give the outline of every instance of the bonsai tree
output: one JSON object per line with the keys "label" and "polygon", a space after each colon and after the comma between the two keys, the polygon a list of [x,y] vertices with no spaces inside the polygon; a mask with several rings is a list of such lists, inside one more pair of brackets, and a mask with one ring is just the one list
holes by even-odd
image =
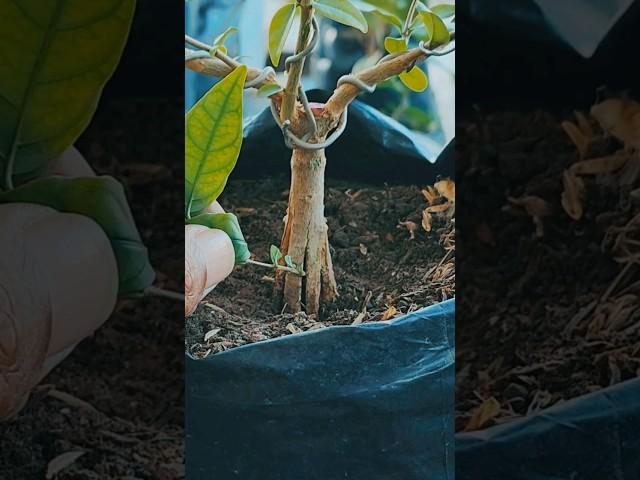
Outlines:
{"label": "bonsai tree", "polygon": [[[249,255],[234,217],[214,217],[203,212],[222,190],[239,154],[242,134],[242,88],[257,88],[259,94],[270,98],[274,119],[282,130],[285,142],[292,151],[290,192],[280,247],[272,247],[271,261],[277,269],[276,284],[289,312],[295,313],[305,309],[308,314],[318,314],[322,302],[332,302],[338,294],[329,245],[328,227],[324,215],[325,149],[339,137],[346,125],[349,104],[362,92],[373,92],[378,84],[398,76],[404,85],[414,91],[421,92],[428,87],[427,75],[416,65],[433,55],[444,55],[454,50],[454,5],[428,6],[418,0],[409,1],[403,20],[384,4],[395,4],[384,0],[294,0],[281,7],[271,20],[268,45],[271,61],[276,67],[280,62],[283,49],[294,23],[300,23],[295,54],[285,60],[286,84],[280,85],[272,68],[261,70],[245,66],[227,55],[224,42],[236,29],[228,29],[210,45],[187,36],[185,42],[199,50],[185,49],[185,66],[197,73],[225,78],[202,98],[186,116],[186,187],[185,216],[189,221],[227,229],[241,253],[237,263],[246,263]],[[366,14],[379,16],[399,33],[384,40],[384,47],[388,54],[375,65],[340,79],[333,94],[325,104],[311,104],[306,97],[301,81],[305,61],[316,45],[319,33],[316,16],[322,16],[367,33],[368,25]],[[416,47],[410,48],[414,39],[420,40]]]}

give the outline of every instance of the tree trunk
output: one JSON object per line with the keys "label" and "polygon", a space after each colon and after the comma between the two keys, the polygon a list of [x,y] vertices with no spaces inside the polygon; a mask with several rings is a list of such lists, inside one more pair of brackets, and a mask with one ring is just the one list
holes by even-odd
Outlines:
{"label": "tree trunk", "polygon": [[292,174],[288,208],[281,248],[284,255],[290,255],[293,261],[304,268],[305,278],[285,273],[280,279],[286,310],[292,313],[301,312],[303,301],[307,314],[318,315],[321,300],[332,301],[337,297],[337,289],[328,242],[328,229],[324,213],[324,180],[326,159],[324,150],[314,151],[294,150],[291,161]]}

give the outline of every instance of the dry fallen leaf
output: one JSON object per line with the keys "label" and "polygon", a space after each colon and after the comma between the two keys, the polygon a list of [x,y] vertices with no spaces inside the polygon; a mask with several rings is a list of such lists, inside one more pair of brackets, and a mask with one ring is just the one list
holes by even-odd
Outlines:
{"label": "dry fallen leaf", "polygon": [[445,198],[449,203],[455,203],[455,182],[449,179],[445,179],[437,182],[434,185],[435,188],[441,196]]}
{"label": "dry fallen leaf", "polygon": [[563,182],[564,190],[561,197],[561,201],[564,211],[574,220],[579,220],[583,214],[583,205],[585,188],[582,180],[570,171],[568,170],[563,173]]}
{"label": "dry fallen leaf", "polygon": [[484,401],[473,413],[464,431],[472,431],[480,429],[493,419],[500,413],[501,405],[494,397],[491,397]]}
{"label": "dry fallen leaf", "polygon": [[396,308],[393,306],[389,306],[386,311],[382,314],[381,321],[386,321],[391,319],[398,313]]}
{"label": "dry fallen leaf", "polygon": [[422,190],[422,193],[425,198],[427,202],[430,206],[434,204],[440,196],[436,189],[433,187],[429,186]]}
{"label": "dry fallen leaf", "polygon": [[368,250],[367,246],[362,243],[360,243],[359,246],[359,250],[362,255],[365,256],[368,254]]}
{"label": "dry fallen leaf", "polygon": [[302,330],[292,323],[288,323],[290,324],[287,324],[286,328],[291,334],[295,334],[303,332],[302,331]]}
{"label": "dry fallen leaf", "polygon": [[584,158],[588,152],[589,144],[589,140],[581,131],[576,125],[571,122],[567,121],[563,121],[561,124],[564,130],[570,138],[578,150],[580,158]]}
{"label": "dry fallen leaf", "polygon": [[51,460],[48,464],[46,474],[46,479],[49,480],[53,479],[56,475],[73,464],[82,456],[87,452],[84,451],[69,451],[58,456]]}
{"label": "dry fallen leaf", "polygon": [[432,228],[432,216],[428,209],[425,209],[422,213],[422,222],[421,222],[423,229],[427,232],[431,232]]}
{"label": "dry fallen leaf", "polygon": [[426,211],[430,213],[441,213],[445,212],[450,209],[451,205],[450,203],[443,203],[445,204],[436,205],[427,207]]}
{"label": "dry fallen leaf", "polygon": [[611,156],[595,158],[581,161],[572,165],[570,169],[574,175],[593,175],[611,173],[623,167],[630,157],[627,155],[611,155]]}
{"label": "dry fallen leaf", "polygon": [[588,139],[592,139],[595,135],[593,130],[591,124],[587,118],[583,113],[578,111],[573,111],[576,118],[578,126],[580,130]]}
{"label": "dry fallen leaf", "polygon": [[636,149],[640,149],[640,103],[634,100],[627,98],[610,98],[599,103],[593,106],[590,113],[598,122],[604,131],[624,143],[626,147],[632,147]]}
{"label": "dry fallen leaf", "polygon": [[552,210],[547,201],[539,197],[530,195],[518,198],[508,197],[509,202],[516,206],[524,208],[528,215],[539,218],[551,215]]}
{"label": "dry fallen leaf", "polygon": [[417,229],[417,224],[411,221],[406,221],[404,222],[399,222],[398,227],[399,228],[406,228],[410,234],[410,238],[411,240],[415,239],[415,233]]}

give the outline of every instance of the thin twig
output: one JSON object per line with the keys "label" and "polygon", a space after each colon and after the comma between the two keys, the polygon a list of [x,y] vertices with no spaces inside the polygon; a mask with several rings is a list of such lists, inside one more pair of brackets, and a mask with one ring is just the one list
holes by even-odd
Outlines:
{"label": "thin twig", "polygon": [[[304,56],[299,61],[292,63],[287,74],[287,84],[283,93],[283,99],[280,117],[282,122],[289,120],[293,121],[292,117],[294,113],[299,91],[302,74],[305,62]],[[310,40],[314,16],[313,4],[312,0],[300,0],[301,14],[301,18],[296,49],[296,54],[304,51],[307,47]]]}
{"label": "thin twig", "polygon": [[154,286],[151,286],[144,290],[145,295],[150,296],[154,296],[161,297],[177,301],[184,303],[185,299],[184,294],[179,293],[162,289]]}
{"label": "thin twig", "polygon": [[276,265],[257,261],[249,259],[246,263],[265,268],[274,269],[279,270],[299,276],[305,276],[305,272],[286,266],[278,264]]}
{"label": "thin twig", "polygon": [[416,11],[417,10],[418,0],[413,0],[409,8],[408,13],[403,26],[402,32],[402,36],[406,43],[408,42],[410,35],[410,29],[413,22]]}

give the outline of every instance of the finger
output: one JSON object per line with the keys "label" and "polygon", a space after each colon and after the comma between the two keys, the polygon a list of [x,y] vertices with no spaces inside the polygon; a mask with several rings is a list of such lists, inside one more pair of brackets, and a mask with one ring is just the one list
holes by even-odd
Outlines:
{"label": "finger", "polygon": [[186,225],[185,230],[185,295],[187,300],[185,304],[185,315],[192,313],[200,300],[214,287],[231,273],[235,264],[235,255],[233,245],[229,237],[224,232],[198,225]]}
{"label": "finger", "polygon": [[194,312],[198,304],[203,297],[206,286],[207,276],[207,262],[203,251],[197,241],[196,236],[197,233],[206,229],[206,227],[198,225],[185,225],[185,284],[184,288],[185,298],[185,318]]}
{"label": "finger", "polygon": [[218,202],[213,202],[206,210],[207,213],[225,213],[225,211],[220,205]]}
{"label": "finger", "polygon": [[62,155],[52,162],[48,170],[48,175],[55,175],[74,178],[75,177],[92,177],[96,175],[83,156],[75,147],[71,146]]}

